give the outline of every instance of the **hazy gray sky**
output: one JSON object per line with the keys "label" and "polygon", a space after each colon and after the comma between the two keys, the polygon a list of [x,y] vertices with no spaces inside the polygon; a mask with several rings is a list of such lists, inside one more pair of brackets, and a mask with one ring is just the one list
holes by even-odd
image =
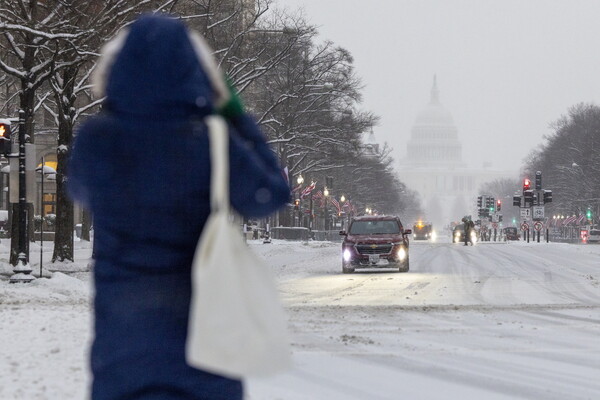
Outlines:
{"label": "hazy gray sky", "polygon": [[293,9],[302,7],[308,20],[319,27],[320,38],[330,40],[348,49],[354,55],[356,71],[364,82],[364,107],[381,116],[381,123],[374,133],[380,142],[388,142],[394,149],[393,157],[398,159],[404,156],[411,128],[418,112],[428,102],[433,75],[437,74],[441,102],[453,115],[463,146],[463,156],[473,166],[479,166],[485,160],[491,161],[496,168],[517,169],[528,152],[542,142],[543,135],[550,132],[549,124],[565,114],[570,106],[580,102],[598,102],[600,91],[600,0],[373,0],[278,0],[280,5]]}

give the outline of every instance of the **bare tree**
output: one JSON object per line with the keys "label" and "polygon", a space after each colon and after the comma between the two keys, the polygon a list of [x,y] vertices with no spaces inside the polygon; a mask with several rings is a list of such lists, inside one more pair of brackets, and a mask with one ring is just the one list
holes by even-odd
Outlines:
{"label": "bare tree", "polygon": [[[54,11],[57,7],[64,8],[66,4],[49,4],[50,2],[34,0],[27,1],[15,0],[5,0],[0,7],[0,33],[4,49],[8,50],[8,56],[0,60],[0,70],[14,77],[20,81],[19,94],[19,110],[23,113],[24,125],[18,129],[25,129],[26,142],[33,142],[34,117],[36,98],[36,92],[50,77],[56,68],[56,61],[60,54],[60,40],[73,38],[73,34],[66,31],[61,19],[56,16]],[[18,241],[13,239],[18,236],[18,228],[17,219],[13,218],[11,233],[13,238],[11,242],[11,254],[10,261],[14,266],[17,262]],[[18,212],[19,204],[14,204],[13,213]],[[28,215],[34,215],[31,209]]]}
{"label": "bare tree", "polygon": [[551,212],[566,214],[584,214],[589,208],[594,216],[594,222],[597,222],[600,211],[600,107],[592,104],[578,104],[570,109],[567,114],[551,125],[554,132],[545,138],[545,142],[538,151],[532,153],[524,168],[524,174],[532,178],[537,170],[543,172],[543,187],[553,190],[553,201],[549,208]]}

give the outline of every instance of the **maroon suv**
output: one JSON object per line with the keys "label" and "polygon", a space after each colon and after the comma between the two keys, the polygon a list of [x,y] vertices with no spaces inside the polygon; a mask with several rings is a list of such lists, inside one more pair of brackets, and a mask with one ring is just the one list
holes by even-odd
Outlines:
{"label": "maroon suv", "polygon": [[413,234],[410,229],[404,230],[400,219],[395,216],[363,216],[352,219],[347,232],[341,230],[340,235],[345,236],[342,245],[342,273],[352,273],[357,268],[398,268],[400,272],[407,272],[409,268],[409,256],[408,252],[409,246],[408,235]]}

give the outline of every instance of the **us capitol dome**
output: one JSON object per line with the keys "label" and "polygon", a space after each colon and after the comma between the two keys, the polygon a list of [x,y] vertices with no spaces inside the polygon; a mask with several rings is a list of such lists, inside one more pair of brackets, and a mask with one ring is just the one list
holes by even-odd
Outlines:
{"label": "us capitol dome", "polygon": [[439,100],[439,90],[437,86],[437,80],[435,75],[429,104],[418,114],[414,125],[411,131],[411,137],[407,145],[407,157],[404,163],[414,167],[423,166],[437,166],[449,168],[466,166],[462,160],[462,145],[458,139],[457,131],[451,113],[443,107]]}
{"label": "us capitol dome", "polygon": [[453,221],[460,220],[463,215],[476,214],[475,205],[478,190],[481,184],[506,176],[504,172],[481,168],[468,167],[462,157],[462,145],[458,137],[458,132],[451,114],[440,102],[437,80],[434,76],[429,102],[418,114],[411,130],[411,136],[406,145],[407,155],[400,163],[400,178],[410,189],[415,190],[420,194],[425,213],[422,217],[432,222],[439,228]]}

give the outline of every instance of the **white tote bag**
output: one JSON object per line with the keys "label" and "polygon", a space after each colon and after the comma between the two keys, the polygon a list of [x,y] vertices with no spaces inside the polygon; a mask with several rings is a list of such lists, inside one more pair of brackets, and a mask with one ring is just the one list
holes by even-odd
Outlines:
{"label": "white tote bag", "polygon": [[192,293],[186,351],[187,362],[191,366],[235,379],[251,376],[261,376],[281,371],[290,365],[290,351],[287,332],[287,320],[277,292],[273,278],[264,262],[249,250],[240,236],[240,232],[230,223],[228,141],[228,127],[221,117],[211,116],[206,119],[209,135],[211,162],[211,212],[196,249],[192,267]]}

